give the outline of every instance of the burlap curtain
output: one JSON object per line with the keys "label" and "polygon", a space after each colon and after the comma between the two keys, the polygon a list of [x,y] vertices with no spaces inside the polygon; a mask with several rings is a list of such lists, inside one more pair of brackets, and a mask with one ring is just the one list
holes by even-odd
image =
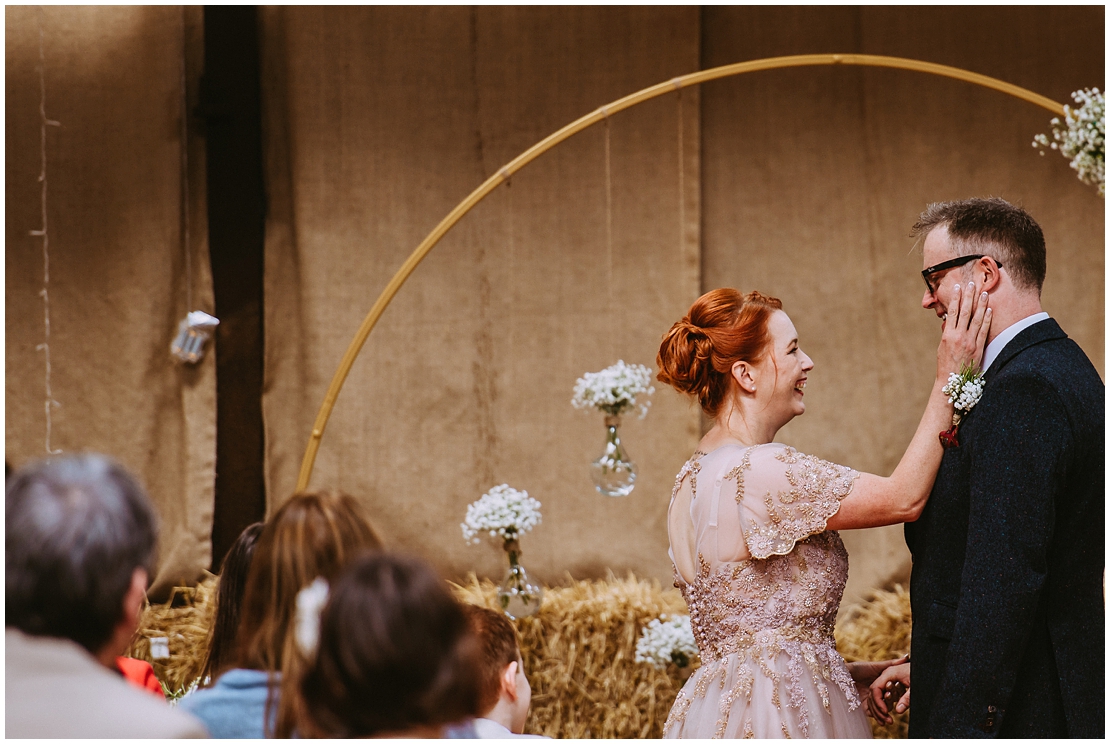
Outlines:
{"label": "burlap curtain", "polygon": [[[467,504],[502,481],[527,491],[543,504],[544,524],[524,540],[525,563],[545,581],[631,569],[654,577],[668,574],[664,517],[671,479],[697,440],[698,412],[676,397],[658,393],[649,417],[625,425],[625,443],[642,471],[633,497],[612,501],[595,493],[586,466],[604,447],[601,416],[574,410],[569,402],[576,377],[620,360],[653,365],[659,336],[698,296],[698,147],[697,90],[683,94],[686,224],[679,225],[678,100],[671,96],[611,120],[612,245],[607,245],[605,127],[588,130],[530,166],[468,216],[425,261],[387,311],[347,381],[325,436],[311,485],[342,488],[362,498],[391,547],[423,554],[453,577],[472,569],[498,576],[505,560],[489,547],[467,547],[459,529]],[[266,267],[266,428],[270,502],[278,505],[292,490],[315,412],[342,353],[377,294],[411,250],[459,200],[513,156],[566,123],[619,96],[698,67],[698,11],[694,8],[453,8],[274,8],[262,13],[271,194]]]}
{"label": "burlap curtain", "polygon": [[[39,49],[41,31],[45,69],[46,116],[59,124],[46,128],[51,386],[58,407],[52,410],[51,447],[68,453],[86,450],[110,453],[144,481],[161,516],[161,560],[152,593],[158,597],[174,582],[195,580],[209,563],[215,451],[215,377],[212,357],[194,368],[173,364],[168,350],[179,320],[191,309],[212,309],[205,223],[203,145],[194,135],[188,161],[190,199],[182,200],[182,70],[194,89],[201,68],[201,10],[176,7],[53,7],[6,7],[6,247],[5,251],[6,457],[13,467],[46,454],[44,320],[44,262],[42,237],[29,234],[42,228]],[[189,247],[183,243],[183,202],[189,204]],[[190,270],[194,305],[186,308]]]}
{"label": "burlap curtain", "polygon": [[[1025,204],[1044,224],[1052,247],[1045,304],[1102,367],[1102,201],[1057,159],[1036,157],[1030,139],[1048,126],[1046,112],[998,93],[909,72],[826,68],[766,73],[713,83],[688,94],[687,142],[687,235],[678,243],[675,101],[665,98],[612,118],[613,253],[605,242],[604,127],[595,127],[542,158],[468,216],[420,268],[387,312],[352,372],[324,439],[312,484],[346,488],[362,497],[393,544],[431,556],[450,575],[501,570],[494,550],[463,547],[456,528],[468,502],[501,480],[526,489],[544,502],[546,523],[525,542],[528,563],[546,580],[629,568],[668,580],[663,518],[674,472],[697,436],[697,414],[668,389],[658,392],[649,418],[626,426],[626,440],[644,471],[632,498],[611,503],[591,492],[584,464],[599,446],[599,422],[566,404],[574,377],[620,358],[650,364],[659,336],[701,290],[723,285],[762,289],[783,297],[817,363],[807,414],[782,432],[784,441],[870,472],[890,472],[912,433],[928,390],[938,326],[919,305],[919,266],[907,230],[927,201],[995,193]],[[264,28],[273,211],[268,244],[267,431],[271,504],[287,497],[324,387],[361,317],[405,256],[449,209],[501,164],[552,130],[608,100],[685,71],[759,57],[812,52],[853,51],[927,59],[985,72],[1065,101],[1074,88],[1101,84],[1101,10],[832,8],[572,9],[456,9],[268,10]],[[854,556],[849,600],[907,572],[909,556],[895,527],[845,535]]]}
{"label": "burlap curtain", "polygon": [[[1024,204],[1044,226],[1050,247],[1044,304],[1103,371],[1103,201],[1054,153],[1038,158],[1029,143],[1048,126],[1048,113],[994,91],[905,71],[811,68],[752,74],[669,95],[610,118],[610,206],[607,210],[605,125],[583,132],[527,167],[464,219],[421,265],[384,316],[352,371],[323,441],[312,486],[344,488],[362,499],[391,546],[430,557],[447,575],[500,574],[503,560],[490,546],[467,547],[458,527],[468,503],[501,481],[527,490],[543,503],[544,523],[524,541],[525,564],[545,582],[629,569],[669,582],[664,517],[673,477],[700,435],[699,412],[666,388],[656,392],[648,418],[627,420],[623,439],[642,471],[632,497],[610,501],[593,492],[586,464],[602,450],[601,416],[569,407],[574,379],[617,360],[653,365],[658,338],[701,291],[718,286],[761,289],[782,298],[815,362],[805,414],[782,431],[784,442],[865,471],[890,472],[913,431],[929,386],[937,321],[920,307],[920,263],[907,230],[926,202],[993,193]],[[412,249],[457,202],[512,157],[569,121],[627,93],[696,69],[774,55],[842,51],[921,58],[993,75],[1066,103],[1070,90],[1103,85],[1103,8],[568,8],[280,8],[260,9],[267,189],[265,414],[268,496],[271,509],[290,495],[315,413],[344,349],[378,293]],[[212,309],[204,211],[203,140],[189,141],[189,197],[182,200],[181,64],[193,88],[202,70],[200,8],[7,8],[6,13],[6,456],[14,466],[45,453],[43,277],[39,177],[39,26],[43,29],[48,116],[62,124],[47,130],[51,275],[53,445],[64,450],[97,449],[114,454],[146,480],[164,524],[161,584],[196,576],[209,563],[215,423],[213,358],[194,369],[172,365],[166,347],[186,309]],[[898,528],[845,534],[853,558],[848,600],[905,573],[908,558]],[[183,246],[182,202],[188,205],[192,239]],[[184,298],[191,265],[193,307]]]}

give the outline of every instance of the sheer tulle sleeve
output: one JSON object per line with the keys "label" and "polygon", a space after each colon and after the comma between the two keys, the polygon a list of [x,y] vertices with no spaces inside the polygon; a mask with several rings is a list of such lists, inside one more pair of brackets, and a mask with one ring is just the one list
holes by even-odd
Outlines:
{"label": "sheer tulle sleeve", "polygon": [[737,499],[741,529],[751,556],[758,559],[790,553],[797,542],[825,530],[828,519],[839,510],[841,500],[850,493],[859,474],[850,468],[834,464],[814,456],[802,454],[788,446],[771,444],[756,448],[746,458],[737,480]]}

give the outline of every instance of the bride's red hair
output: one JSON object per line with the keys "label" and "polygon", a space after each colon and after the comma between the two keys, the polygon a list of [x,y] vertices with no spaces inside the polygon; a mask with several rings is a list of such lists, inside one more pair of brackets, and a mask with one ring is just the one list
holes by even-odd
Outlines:
{"label": "bride's red hair", "polygon": [[693,304],[686,316],[674,324],[663,337],[657,358],[660,371],[656,378],[683,393],[696,395],[703,410],[711,417],[716,417],[725,403],[731,384],[731,370],[734,363],[740,360],[757,363],[763,358],[771,341],[768,326],[771,313],[782,308],[781,300],[754,291],[744,294],[733,288],[721,288],[706,293]]}

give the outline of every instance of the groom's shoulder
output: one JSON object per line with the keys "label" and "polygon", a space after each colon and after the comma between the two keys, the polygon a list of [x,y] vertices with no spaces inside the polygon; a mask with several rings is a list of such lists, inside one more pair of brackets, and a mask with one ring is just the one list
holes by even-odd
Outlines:
{"label": "groom's shoulder", "polygon": [[1059,391],[1097,391],[1101,397],[1104,384],[1093,364],[1078,344],[1062,333],[1056,337],[1052,337],[1031,345],[1017,353],[999,372],[997,379],[1001,380],[1018,376],[1024,377],[1033,376],[1041,379],[1045,384]]}
{"label": "groom's shoulder", "polygon": [[1056,337],[1048,338],[1024,348],[1006,363],[987,384],[987,392],[993,387],[1000,392],[1006,391],[997,402],[1006,408],[1014,396],[1039,399],[1040,403],[1047,403],[1046,398],[1055,399],[1067,412],[1067,418],[1084,431],[1091,425],[1101,429],[1104,416],[1104,383],[1090,360],[1077,343],[1062,333]]}

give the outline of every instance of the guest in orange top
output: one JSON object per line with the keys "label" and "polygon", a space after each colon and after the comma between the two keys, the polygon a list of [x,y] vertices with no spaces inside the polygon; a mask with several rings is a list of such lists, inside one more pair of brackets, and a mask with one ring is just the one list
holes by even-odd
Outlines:
{"label": "guest in orange top", "polygon": [[151,665],[147,662],[137,659],[121,656],[116,659],[117,666],[125,679],[136,686],[147,690],[164,700],[165,696],[163,689]]}

